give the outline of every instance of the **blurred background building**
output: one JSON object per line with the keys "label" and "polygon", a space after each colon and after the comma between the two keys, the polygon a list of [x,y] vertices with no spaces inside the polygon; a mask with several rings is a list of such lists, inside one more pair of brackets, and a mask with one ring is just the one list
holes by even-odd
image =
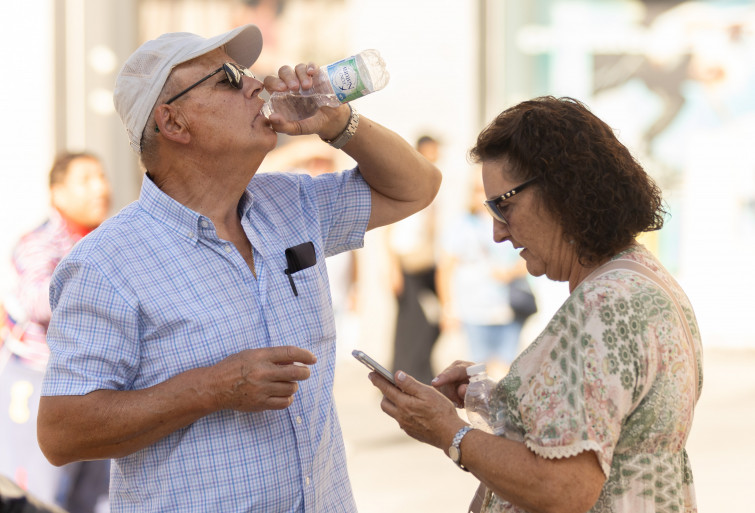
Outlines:
{"label": "blurred background building", "polygon": [[[138,197],[142,174],[112,103],[112,89],[119,67],[138,45],[165,32],[188,31],[210,36],[244,23],[254,22],[263,30],[264,49],[253,69],[258,76],[275,73],[281,65],[309,61],[325,64],[372,47],[381,51],[392,77],[385,90],[357,101],[360,112],[389,127],[411,142],[426,132],[439,137],[443,147],[439,163],[445,179],[438,200],[438,222],[442,224],[464,207],[469,173],[475,171],[466,158],[479,130],[503,109],[523,99],[546,94],[577,97],[610,124],[662,187],[671,215],[664,230],[642,239],[678,278],[695,307],[706,346],[755,349],[755,334],[748,320],[755,302],[755,275],[750,271],[755,253],[755,6],[750,0],[666,1],[616,0],[268,0],[29,0],[0,2],[0,41],[6,50],[0,97],[0,220],[0,295],[10,289],[8,268],[12,243],[44,219],[49,202],[46,179],[54,155],[61,150],[90,150],[101,156],[113,187],[115,212]],[[385,231],[381,229],[368,233],[365,249],[358,251],[359,330],[350,330],[351,342],[389,363],[396,305],[386,286]],[[522,341],[529,342],[567,296],[567,285],[533,279],[541,311],[526,324]],[[279,151],[261,166],[268,171],[297,166],[286,158],[287,138],[279,138]],[[443,360],[465,357],[465,347],[449,339],[439,346]]]}
{"label": "blurred background building", "polygon": [[[437,134],[444,145],[440,165],[444,173],[439,223],[463,207],[462,191],[470,168],[465,156],[479,130],[502,109],[525,98],[545,94],[580,98],[611,125],[663,187],[671,215],[664,230],[644,240],[678,277],[694,302],[707,345],[755,347],[747,316],[755,301],[755,275],[748,271],[755,252],[755,65],[755,6],[747,0],[685,1],[595,0],[481,0],[462,2],[448,0],[30,0],[0,4],[1,38],[6,49],[6,77],[0,89],[0,103],[5,123],[0,128],[0,212],[6,228],[0,234],[0,255],[7,255],[18,236],[37,224],[47,212],[46,173],[56,151],[89,149],[102,156],[114,187],[114,210],[136,199],[142,175],[136,158],[130,151],[112,104],[112,88],[119,66],[140,43],[168,31],[190,31],[210,36],[242,23],[255,22],[264,31],[265,47],[255,69],[258,75],[274,73],[280,65],[312,60],[323,65],[369,47],[381,51],[393,76],[386,90],[358,101],[360,110],[412,141],[423,132]],[[378,345],[391,332],[392,299],[381,293],[383,232],[369,233],[360,274],[361,289],[373,314],[365,331]],[[530,323],[531,335],[567,295],[565,286],[534,279],[542,310]],[[7,257],[0,268],[0,293],[7,290]]]}

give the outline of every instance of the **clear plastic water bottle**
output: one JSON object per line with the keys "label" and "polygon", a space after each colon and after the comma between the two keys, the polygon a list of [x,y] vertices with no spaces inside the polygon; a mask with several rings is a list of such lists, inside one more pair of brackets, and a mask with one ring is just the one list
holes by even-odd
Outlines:
{"label": "clear plastic water bottle", "polygon": [[492,434],[491,418],[490,414],[489,401],[494,385],[493,381],[488,378],[485,364],[478,364],[467,367],[467,374],[469,377],[469,381],[464,400],[465,408],[469,422],[473,427],[487,432]]}
{"label": "clear plastic water bottle", "polygon": [[301,90],[297,92],[274,92],[262,108],[262,112],[267,118],[273,113],[278,113],[291,121],[304,119],[313,116],[319,107],[324,106],[335,107],[384,88],[389,80],[389,74],[378,51],[370,49],[320,68],[318,73],[313,76],[313,86],[308,90]]}

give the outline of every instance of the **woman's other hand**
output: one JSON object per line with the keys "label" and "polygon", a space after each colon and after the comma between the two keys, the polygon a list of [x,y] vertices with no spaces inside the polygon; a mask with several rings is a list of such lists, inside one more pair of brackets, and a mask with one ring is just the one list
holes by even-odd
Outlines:
{"label": "woman's other hand", "polygon": [[461,361],[457,360],[448,367],[432,380],[431,384],[459,408],[464,407],[464,399],[469,379],[466,371],[467,367],[475,364],[473,362]]}

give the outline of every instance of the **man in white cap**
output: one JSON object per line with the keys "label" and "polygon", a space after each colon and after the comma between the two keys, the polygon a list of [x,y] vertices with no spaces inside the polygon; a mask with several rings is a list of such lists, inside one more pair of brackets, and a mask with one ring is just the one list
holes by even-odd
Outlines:
{"label": "man in white cap", "polygon": [[[48,336],[51,355],[40,402],[39,444],[55,465],[83,459],[112,458],[111,511],[207,511],[234,512],[355,511],[332,393],[335,353],[335,330],[324,257],[363,246],[364,231],[397,221],[429,205],[440,186],[440,172],[393,132],[359,115],[347,105],[320,109],[313,117],[297,122],[261,115],[263,85],[247,69],[261,52],[261,36],[256,26],[248,25],[209,40],[187,33],[165,35],[138,48],[118,75],[114,97],[132,146],[147,169],[139,199],[85,238],[58,267],[50,290],[53,315]],[[281,173],[254,174],[266,154],[275,147],[278,132],[292,135],[316,134],[357,161],[356,169],[315,177]],[[301,64],[264,79],[267,91],[310,89],[315,66]]]}

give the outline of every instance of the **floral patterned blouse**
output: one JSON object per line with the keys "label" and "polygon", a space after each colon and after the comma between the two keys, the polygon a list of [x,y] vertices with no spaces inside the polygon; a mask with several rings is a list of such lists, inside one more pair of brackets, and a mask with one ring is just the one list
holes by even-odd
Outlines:
{"label": "floral patterned blouse", "polygon": [[[684,445],[691,428],[694,407],[702,387],[702,351],[697,323],[690,302],[668,272],[643,246],[636,245],[614,257],[635,261],[649,268],[672,289],[684,311],[694,342],[693,354],[675,304],[658,284],[641,274],[622,268],[604,272],[599,268],[576,288],[537,338],[513,364],[509,374],[497,384],[491,405],[494,414],[507,416],[510,423],[508,437],[522,439],[531,451],[545,458],[571,457],[585,451],[594,451],[607,478],[598,501],[590,511],[604,513],[688,513],[697,511],[691,469]],[[488,492],[483,508],[488,513],[525,511]]]}

